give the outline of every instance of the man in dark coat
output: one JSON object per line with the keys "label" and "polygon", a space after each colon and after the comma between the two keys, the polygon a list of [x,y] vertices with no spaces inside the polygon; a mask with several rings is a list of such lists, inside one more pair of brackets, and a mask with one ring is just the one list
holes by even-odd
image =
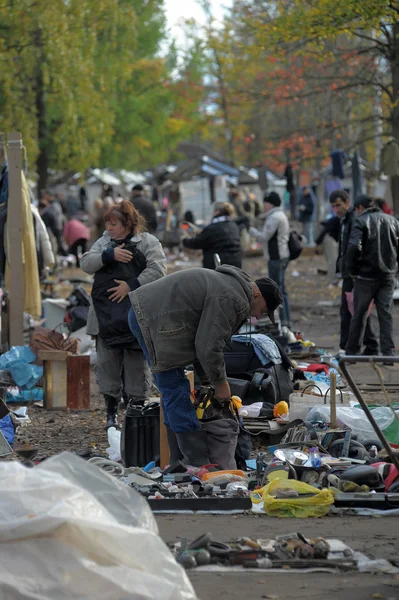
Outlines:
{"label": "man in dark coat", "polygon": [[[340,334],[340,347],[341,351],[345,350],[348,340],[352,317],[348,304],[348,294],[352,293],[354,285],[351,277],[347,269],[346,260],[348,245],[353,223],[356,217],[355,211],[351,207],[349,194],[344,190],[334,190],[330,196],[330,203],[336,215],[341,221],[339,236],[339,243],[337,267],[337,272],[341,274],[343,283],[342,288],[340,312],[341,323]],[[364,341],[365,349],[363,353],[367,355],[374,355],[378,354],[378,341],[375,333],[372,327],[370,318],[368,318],[366,324],[364,336]]]}
{"label": "man in dark coat", "polygon": [[346,263],[347,270],[354,279],[354,315],[352,319],[348,341],[346,347],[346,353],[352,355],[359,352],[370,302],[374,301],[377,311],[380,329],[380,339],[381,353],[385,356],[395,356],[395,347],[392,334],[393,324],[392,316],[393,296],[398,268],[399,238],[399,223],[397,219],[384,213],[375,205],[371,196],[363,195],[357,198],[354,204],[357,217],[354,221],[348,244]]}
{"label": "man in dark coat", "polygon": [[154,234],[157,229],[158,223],[155,206],[154,206],[153,202],[144,195],[144,188],[141,184],[136,184],[132,189],[131,197],[131,201],[134,206],[141,216],[145,219],[146,223],[146,228],[149,233]]}

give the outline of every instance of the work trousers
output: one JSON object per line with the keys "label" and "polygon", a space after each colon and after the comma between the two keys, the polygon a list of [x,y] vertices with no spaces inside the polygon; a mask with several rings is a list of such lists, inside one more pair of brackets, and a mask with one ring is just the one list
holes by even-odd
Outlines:
{"label": "work trousers", "polygon": [[[352,320],[352,315],[348,307],[346,292],[353,292],[354,287],[353,278],[344,278],[342,287],[340,313],[341,322],[340,337],[340,349],[345,350],[348,343],[349,334]],[[369,316],[366,320],[363,338],[363,342],[365,346],[365,350],[364,353],[370,355],[379,355],[379,347],[378,340],[371,322],[371,318]],[[361,345],[361,340],[359,340],[359,345]]]}
{"label": "work trousers", "polygon": [[280,289],[283,296],[283,302],[280,308],[280,319],[281,325],[291,328],[290,308],[289,303],[288,295],[285,284],[285,272],[289,262],[289,258],[284,259],[277,259],[273,260],[270,258],[268,266],[270,279],[276,282]]}
{"label": "work trousers", "polygon": [[395,354],[395,348],[393,338],[393,321],[392,317],[393,299],[393,293],[395,286],[395,277],[382,280],[373,280],[355,279],[354,284],[354,314],[351,323],[349,336],[345,350],[347,354],[358,354],[360,350],[361,342],[366,325],[367,314],[371,301],[374,300],[378,317],[380,332],[380,340],[381,354],[391,356]]}
{"label": "work trousers", "polygon": [[[96,370],[96,377],[99,388],[101,394],[107,395],[120,399],[123,387],[127,397],[142,400],[149,398],[152,385],[152,379],[150,370],[145,357],[143,353],[140,349],[134,350],[116,347],[107,347],[101,337],[97,335],[96,342],[97,359]],[[124,372],[124,375],[122,379],[122,367]]]}
{"label": "work trousers", "polygon": [[[161,398],[165,425],[171,429],[175,433],[181,433],[189,431],[195,431],[200,429],[200,424],[191,400],[190,384],[186,377],[182,367],[178,367],[166,371],[154,374],[154,378],[157,386],[161,394]],[[143,353],[149,365],[150,357],[135,313],[133,307],[129,312],[128,320],[130,329],[141,346]]]}

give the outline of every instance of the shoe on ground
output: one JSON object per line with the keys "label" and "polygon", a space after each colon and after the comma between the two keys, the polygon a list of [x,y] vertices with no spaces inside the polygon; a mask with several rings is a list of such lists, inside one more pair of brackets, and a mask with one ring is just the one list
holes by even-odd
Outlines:
{"label": "shoe on ground", "polygon": [[383,355],[387,357],[387,361],[384,361],[382,364],[385,366],[393,366],[396,364],[388,359],[396,356],[396,354],[392,354],[394,355]]}
{"label": "shoe on ground", "polygon": [[365,348],[362,353],[362,356],[378,356],[380,355],[378,347],[377,349],[375,349]]}

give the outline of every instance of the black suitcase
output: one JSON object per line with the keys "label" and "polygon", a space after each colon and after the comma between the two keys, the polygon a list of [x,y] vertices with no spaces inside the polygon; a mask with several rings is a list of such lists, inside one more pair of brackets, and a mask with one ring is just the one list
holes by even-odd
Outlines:
{"label": "black suitcase", "polygon": [[134,466],[143,467],[152,461],[158,462],[160,453],[160,404],[155,402],[144,406],[129,405],[126,410],[121,435],[121,453],[122,461],[125,467],[129,467]]}

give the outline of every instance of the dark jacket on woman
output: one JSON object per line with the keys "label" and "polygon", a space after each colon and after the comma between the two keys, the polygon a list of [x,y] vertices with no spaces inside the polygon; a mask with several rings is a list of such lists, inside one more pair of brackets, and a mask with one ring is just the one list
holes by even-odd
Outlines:
{"label": "dark jacket on woman", "polygon": [[193,249],[201,249],[203,252],[203,267],[215,270],[214,254],[217,253],[220,257],[221,263],[234,266],[241,268],[242,260],[240,241],[240,234],[238,225],[227,217],[216,217],[212,220],[211,224],[204,228],[200,234],[193,238],[183,240],[183,244],[186,248]]}
{"label": "dark jacket on woman", "polygon": [[[132,291],[141,286],[137,278],[146,268],[147,262],[143,253],[137,249],[137,243],[131,242],[130,236],[124,240],[112,241],[102,254],[103,268],[95,273],[91,296],[93,305],[99,325],[99,335],[109,347],[121,346],[125,347],[132,346],[134,349],[137,343],[128,326],[128,315],[131,305],[128,296],[120,302],[114,302],[110,300],[109,289],[116,286],[115,280],[126,281]],[[123,243],[125,249],[133,253],[130,263],[124,263],[114,260],[114,250]]]}

